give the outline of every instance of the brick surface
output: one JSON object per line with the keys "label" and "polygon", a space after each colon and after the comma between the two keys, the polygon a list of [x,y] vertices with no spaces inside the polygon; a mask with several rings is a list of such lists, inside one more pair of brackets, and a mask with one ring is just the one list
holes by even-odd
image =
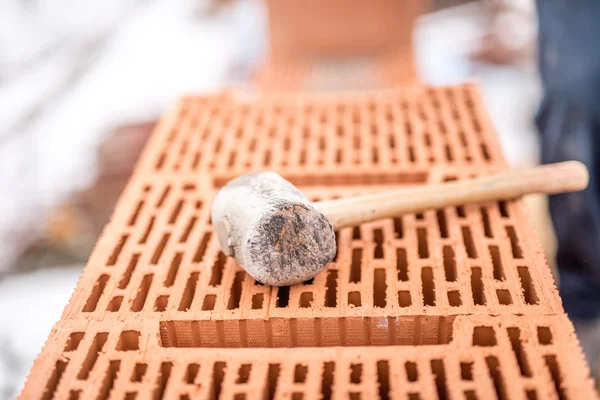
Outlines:
{"label": "brick surface", "polygon": [[456,316],[451,340],[430,341],[424,329],[414,333],[409,344],[393,346],[349,347],[252,349],[206,349],[195,339],[176,348],[166,347],[163,333],[159,334],[158,320],[130,320],[123,322],[102,322],[70,321],[58,325],[51,335],[41,356],[37,359],[33,369],[35,376],[30,379],[22,394],[23,398],[165,398],[243,398],[252,399],[275,398],[355,398],[486,399],[593,399],[595,394],[571,325],[566,316],[521,317]]}
{"label": "brick surface", "polygon": [[502,399],[594,398],[593,385],[569,321],[565,318],[552,278],[520,200],[448,208],[373,222],[337,232],[338,254],[330,267],[312,281],[286,288],[261,286],[221,253],[209,222],[211,201],[220,186],[235,175],[270,168],[288,178],[314,201],[388,189],[468,178],[507,169],[477,88],[469,84],[453,87],[332,94],[258,94],[231,93],[185,98],[160,121],[62,316],[32,370],[22,398],[216,398],[268,398],[361,397]]}

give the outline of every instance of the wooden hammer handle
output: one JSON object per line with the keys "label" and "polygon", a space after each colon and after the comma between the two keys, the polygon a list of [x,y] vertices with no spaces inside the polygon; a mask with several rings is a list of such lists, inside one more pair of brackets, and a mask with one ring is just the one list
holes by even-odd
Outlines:
{"label": "wooden hammer handle", "polygon": [[313,203],[331,222],[335,230],[384,218],[396,217],[406,213],[412,213],[464,204],[514,199],[527,194],[540,193],[553,194],[584,190],[588,183],[588,173],[585,165],[577,161],[569,161],[519,170],[513,170],[467,180],[386,191],[378,193],[335,200]]}

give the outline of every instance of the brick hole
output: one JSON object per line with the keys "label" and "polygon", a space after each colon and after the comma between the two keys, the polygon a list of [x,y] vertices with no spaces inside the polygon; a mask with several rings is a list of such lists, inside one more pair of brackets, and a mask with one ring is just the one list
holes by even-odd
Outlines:
{"label": "brick hole", "polygon": [[140,244],[142,244],[146,243],[154,225],[156,217],[155,216],[151,216],[148,223],[147,227],[139,241]]}
{"label": "brick hole", "polygon": [[353,291],[348,293],[348,303],[353,306],[357,307],[361,307],[362,306],[361,297],[361,293],[357,291]]}
{"label": "brick hole", "polygon": [[404,236],[402,219],[401,217],[397,217],[393,219],[394,227],[394,231],[397,238],[400,239]]}
{"label": "brick hole", "polygon": [[415,214],[416,221],[417,220],[424,220],[424,214],[423,212],[419,212]]}
{"label": "brick hole", "polygon": [[211,237],[211,232],[206,232],[203,237],[199,245],[193,258],[193,262],[197,263],[203,260],[207,247]]}
{"label": "brick hole", "polygon": [[120,254],[126,243],[129,237],[128,233],[121,236],[121,237],[115,246],[114,250],[113,251],[109,257],[107,261],[107,266],[114,266],[116,263]]}
{"label": "brick hole", "polygon": [[422,290],[423,296],[423,304],[426,306],[436,306],[435,290],[435,286],[433,276],[433,271],[431,267],[424,267],[421,271]]}
{"label": "brick hole", "polygon": [[461,362],[460,364],[461,376],[461,380],[470,381],[474,380],[473,379],[473,363],[471,362]]}
{"label": "brick hole", "polygon": [[377,307],[383,308],[387,307],[387,292],[386,273],[385,269],[378,268],[374,270],[373,302],[374,306]]}
{"label": "brick hole", "polygon": [[166,159],[166,152],[165,154],[164,152],[160,154],[157,161],[155,165],[155,169],[157,170],[161,170],[163,166]]}
{"label": "brick hole", "polygon": [[473,346],[488,347],[496,346],[497,344],[496,335],[495,331],[493,327],[485,326],[476,326],[474,328],[472,340]]}
{"label": "brick hole", "polygon": [[233,167],[235,165],[236,157],[236,150],[234,150],[230,152],[229,158],[227,164],[229,167]]}
{"label": "brick hole", "polygon": [[360,136],[354,136],[353,139],[353,145],[354,149],[359,150],[361,147],[361,140]]}
{"label": "brick hole", "polygon": [[489,356],[485,358],[486,363],[490,376],[492,379],[497,398],[500,400],[504,400],[508,399],[504,382],[501,372],[499,364],[498,358],[494,356]]}
{"label": "brick hole", "polygon": [[119,370],[121,361],[117,360],[110,361],[108,366],[103,380],[100,387],[99,393],[96,399],[100,400],[104,400],[109,399],[112,390]]}
{"label": "brick hole", "polygon": [[183,256],[183,253],[180,253],[180,252],[175,254],[172,261],[168,271],[165,279],[164,284],[165,287],[169,287],[173,285],[175,281]]}
{"label": "brick hole", "polygon": [[454,291],[448,291],[447,295],[450,306],[454,307],[458,307],[462,305],[462,302],[460,292],[456,290],[452,290]]}
{"label": "brick hole", "polygon": [[412,305],[412,303],[410,291],[406,291],[402,290],[398,292],[398,302],[400,307],[408,307]]}
{"label": "brick hole", "polygon": [[154,399],[163,399],[165,391],[168,381],[170,377],[173,364],[172,362],[162,362],[160,367],[159,374],[157,381],[158,386],[156,388],[153,392]]}
{"label": "brick hole", "polygon": [[373,148],[372,149],[372,161],[375,165],[376,164],[379,162],[379,157],[378,152],[376,147],[375,147]]}
{"label": "brick hole", "polygon": [[146,184],[145,186],[144,184],[143,191],[146,193],[150,191],[151,190],[151,186],[148,184]]}
{"label": "brick hole", "polygon": [[434,374],[437,394],[439,399],[446,399],[448,398],[447,394],[446,381],[445,369],[444,365],[443,360],[440,359],[436,360],[431,360],[430,364],[432,373]]}
{"label": "brick hole", "polygon": [[176,204],[169,218],[168,222],[169,224],[173,224],[176,222],[184,203],[184,199],[180,199]]}
{"label": "brick hole", "polygon": [[485,305],[486,301],[483,282],[482,277],[482,269],[479,267],[473,267],[471,271],[471,285],[473,300],[475,305]]}
{"label": "brick hole", "polygon": [[538,342],[542,345],[551,345],[553,342],[553,338],[552,333],[549,327],[538,326],[537,329]]}
{"label": "brick hole", "polygon": [[144,200],[140,200],[137,204],[132,215],[128,222],[128,226],[134,226],[140,213],[145,203],[145,201]]}
{"label": "brick hole", "polygon": [[201,156],[200,152],[195,152],[192,159],[192,163],[191,165],[192,169],[196,169],[198,166],[201,160]]}
{"label": "brick hole", "polygon": [[299,163],[301,165],[305,165],[307,156],[306,154],[306,150],[304,149],[302,149],[300,154],[300,158]]}
{"label": "brick hole", "polygon": [[[68,399],[71,400],[77,400],[80,398],[82,390],[72,390],[69,392],[69,396]],[[100,395],[99,398],[101,397]]]}
{"label": "brick hole", "polygon": [[250,364],[242,364],[238,370],[238,377],[235,383],[238,384],[244,384],[248,382],[249,381],[252,365]]}
{"label": "brick hole", "polygon": [[363,368],[362,364],[351,364],[350,367],[350,382],[354,384],[360,384],[362,379],[362,376]]}
{"label": "brick hole", "polygon": [[404,365],[406,373],[407,379],[410,382],[416,382],[418,379],[418,371],[417,364],[414,362],[407,361]]}
{"label": "brick hole", "polygon": [[290,288],[289,286],[282,286],[278,288],[278,291],[276,305],[277,308],[284,308],[288,307],[289,304]]}
{"label": "brick hole", "polygon": [[493,275],[494,279],[500,281],[505,279],[505,276],[500,253],[498,246],[490,245],[489,249],[492,261],[493,269]]}
{"label": "brick hole", "polygon": [[221,285],[222,281],[223,273],[227,260],[227,256],[223,253],[219,251],[217,258],[213,264],[212,268],[211,277],[209,284],[214,287]]}
{"label": "brick hole", "polygon": [[408,274],[408,264],[407,253],[406,249],[402,248],[396,248],[396,267],[398,275],[398,281],[409,281]]}
{"label": "brick hole", "polygon": [[493,238],[493,234],[490,222],[489,215],[487,209],[482,207],[480,209],[484,231],[485,236],[489,238]]}
{"label": "brick hole", "polygon": [[154,306],[154,311],[157,312],[163,312],[167,309],[169,297],[169,295],[161,295],[156,298]]}
{"label": "brick hole", "polygon": [[478,400],[478,398],[475,391],[473,390],[466,390],[463,392],[466,400]]}
{"label": "brick hole", "polygon": [[303,285],[312,285],[314,282],[314,278],[312,278],[308,280],[303,282]]}
{"label": "brick hole", "polygon": [[79,346],[85,335],[85,333],[83,332],[74,332],[69,335],[69,337],[64,348],[64,352],[68,352],[77,350]]}
{"label": "brick hole", "polygon": [[294,377],[294,382],[297,383],[304,383],[306,380],[308,370],[308,366],[306,365],[298,364],[295,366]]}
{"label": "brick hole", "polygon": [[266,150],[264,156],[264,158],[263,165],[266,166],[270,165],[271,159],[271,152],[270,150]]}
{"label": "brick hole", "polygon": [[131,375],[130,380],[132,382],[142,382],[143,378],[145,375],[147,371],[147,364],[140,363],[136,363]]}
{"label": "brick hole", "polygon": [[107,283],[110,277],[110,276],[106,274],[102,274],[96,281],[92,289],[91,293],[82,310],[84,312],[91,312],[95,311],[98,303],[105,289]]}
{"label": "brick hole", "polygon": [[120,289],[125,289],[129,283],[132,275],[136,267],[140,257],[140,253],[136,253],[134,254],[133,254],[131,259],[118,285],[119,290]]}
{"label": "brick hole", "polygon": [[123,296],[116,296],[112,298],[108,304],[107,309],[107,311],[112,312],[118,312],[120,309],[123,300]]}
{"label": "brick hole", "polygon": [[300,297],[299,304],[300,308],[309,308],[312,306],[313,298],[313,293],[311,292],[303,292]]}
{"label": "brick hole", "polygon": [[510,217],[508,209],[507,202],[505,201],[499,201],[498,204],[499,210],[502,218],[508,218]]}
{"label": "brick hole", "polygon": [[357,226],[352,229],[352,239],[355,240],[360,240],[361,238],[361,233],[360,228],[361,227]]}
{"label": "brick hole", "polygon": [[197,282],[198,282],[200,273],[198,272],[192,272],[189,277],[180,302],[178,310],[181,311],[186,311],[190,308],[195,295]]}
{"label": "brick hole", "polygon": [[389,146],[391,149],[395,149],[396,147],[395,139],[394,135],[390,135],[389,138]]}
{"label": "brick hole", "polygon": [[131,330],[129,331],[125,331],[121,332],[117,345],[116,350],[119,351],[128,351],[139,350],[139,346],[140,332]]}
{"label": "brick hole", "polygon": [[281,369],[280,364],[269,364],[267,378],[267,384],[265,385],[266,393],[264,393],[264,397],[269,399],[273,399],[275,394],[278,382],[280,371]]}
{"label": "brick hole", "polygon": [[427,232],[425,228],[418,228],[417,231],[418,251],[419,257],[424,259],[429,257],[429,253],[427,237]]}
{"label": "brick hole", "polygon": [[415,163],[416,161],[416,159],[413,147],[409,145],[408,150],[409,159],[411,163]]}
{"label": "brick hole", "polygon": [[437,210],[436,213],[438,225],[440,233],[441,238],[448,238],[448,230],[446,218],[444,210]]}
{"label": "brick hole", "polygon": [[258,294],[254,294],[252,298],[252,309],[261,309],[263,308],[264,296],[262,293],[256,293]]}
{"label": "brick hole", "polygon": [[229,301],[227,307],[228,310],[238,309],[240,307],[240,303],[242,294],[242,286],[245,274],[243,271],[238,271],[235,275],[230,291]]}
{"label": "brick hole", "polygon": [[535,390],[531,389],[530,390],[526,390],[526,399],[529,400],[538,400],[537,392]]}
{"label": "brick hole", "polygon": [[187,366],[186,371],[184,378],[184,381],[188,384],[194,384],[200,369],[200,365],[196,363],[192,363]]}
{"label": "brick hole", "polygon": [[360,400],[362,399],[361,394],[362,393],[356,392],[353,392],[349,393],[349,400]]}
{"label": "brick hole", "polygon": [[519,328],[511,327],[506,329],[510,340],[512,349],[519,367],[520,373],[523,377],[532,377],[532,372],[528,362],[526,353],[523,347],[521,340],[521,333]]}
{"label": "brick hole", "polygon": [[450,246],[443,246],[443,260],[445,273],[446,281],[451,282],[455,282],[457,278],[457,268],[455,254],[453,248]]}
{"label": "brick hole", "polygon": [[442,182],[446,183],[449,182],[457,181],[458,179],[458,177],[456,176],[448,176],[444,177],[444,178]]}
{"label": "brick hole", "polygon": [[77,379],[82,380],[88,379],[90,371],[92,370],[103,348],[107,341],[108,337],[108,333],[102,332],[96,334],[85,358],[81,364],[80,370],[77,376]]}
{"label": "brick hole", "polygon": [[519,259],[523,258],[523,254],[522,249],[519,243],[519,240],[516,234],[515,228],[511,226],[507,226],[505,229],[508,236],[510,240],[513,258],[518,259]]}
{"label": "brick hole", "polygon": [[349,277],[349,283],[359,283],[361,280],[362,260],[362,256],[363,252],[362,248],[354,248],[352,251],[352,258]]}
{"label": "brick hole", "polygon": [[[482,155],[486,161],[491,161],[492,159],[489,152],[486,144],[482,143],[481,146]],[[478,125],[477,123],[476,125]]]}
{"label": "brick hole", "polygon": [[168,185],[163,192],[156,205],[157,208],[160,208],[165,202],[172,188],[171,185]]}
{"label": "brick hole", "polygon": [[466,213],[465,206],[461,206],[463,205],[459,206],[456,206],[456,208],[457,216],[460,218],[466,218]]}
{"label": "brick hole", "polygon": [[454,161],[454,156],[451,147],[448,145],[446,145],[445,148],[445,154],[447,161],[451,162]]}
{"label": "brick hole", "polygon": [[380,399],[388,399],[390,391],[390,383],[389,362],[385,360],[377,361],[376,367],[377,371],[377,378],[379,390],[378,393]]}
{"label": "brick hole", "polygon": [[238,393],[234,395],[233,400],[246,400],[246,394],[244,393]]}
{"label": "brick hole", "polygon": [[141,311],[144,307],[153,279],[153,274],[146,274],[143,278],[138,289],[137,294],[133,302],[131,307],[131,311],[136,312]]}
{"label": "brick hole", "polygon": [[471,231],[469,227],[462,227],[462,232],[463,240],[467,254],[469,258],[473,259],[477,258],[477,253],[475,245]]}
{"label": "brick hole", "polygon": [[62,360],[56,360],[55,364],[49,379],[48,380],[45,387],[44,394],[42,398],[44,400],[49,400],[54,398],[54,395],[62,376],[68,365],[68,361]]}
{"label": "brick hole", "polygon": [[503,289],[497,289],[496,292],[498,300],[501,305],[510,305],[514,302],[512,302],[512,297],[509,290]]}
{"label": "brick hole", "polygon": [[321,386],[321,392],[323,400],[330,399],[332,395],[332,387],[334,382],[334,378],[335,362],[326,362],[323,366],[323,372]]}
{"label": "brick hole", "polygon": [[188,238],[198,219],[198,218],[194,216],[195,217],[191,217],[182,234],[179,240],[180,243],[184,243],[186,242]]}
{"label": "brick hole", "polygon": [[169,239],[170,235],[170,233],[165,233],[162,237],[156,248],[150,261],[150,264],[154,264],[154,265],[158,264]]}
{"label": "brick hole", "polygon": [[418,393],[409,393],[408,396],[408,400],[422,400],[420,394]]}
{"label": "brick hole", "polygon": [[202,306],[202,310],[205,311],[210,311],[214,310],[216,302],[216,295],[212,294],[209,294],[204,297]]}
{"label": "brick hole", "polygon": [[383,234],[383,230],[379,228],[378,229],[374,229],[373,234],[374,232],[374,239],[375,243],[374,256],[375,259],[380,259],[384,258],[383,240],[384,240]]}

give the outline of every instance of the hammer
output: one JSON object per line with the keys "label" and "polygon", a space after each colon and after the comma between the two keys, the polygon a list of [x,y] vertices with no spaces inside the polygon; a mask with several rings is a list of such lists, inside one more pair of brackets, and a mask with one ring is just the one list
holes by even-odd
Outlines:
{"label": "hammer", "polygon": [[225,255],[231,256],[255,279],[261,283],[276,286],[285,286],[309,280],[326,268],[336,255],[336,241],[334,231],[372,221],[401,215],[463,204],[514,199],[527,194],[540,193],[553,194],[584,190],[588,183],[588,173],[585,165],[577,161],[568,161],[526,169],[508,171],[473,179],[385,191],[373,194],[312,203],[294,186],[275,172],[257,172],[235,178],[221,188],[212,205],[212,222],[221,248]]}

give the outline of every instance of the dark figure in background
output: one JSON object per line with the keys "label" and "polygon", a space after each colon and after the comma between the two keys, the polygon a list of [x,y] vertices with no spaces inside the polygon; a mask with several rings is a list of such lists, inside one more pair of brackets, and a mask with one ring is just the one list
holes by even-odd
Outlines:
{"label": "dark figure in background", "polygon": [[543,164],[573,159],[582,161],[588,167],[590,174],[589,188],[583,192],[552,196],[549,203],[550,212],[558,240],[557,263],[559,274],[559,289],[565,310],[573,322],[595,377],[600,359],[600,26],[600,0],[538,0],[539,40],[539,65],[543,91],[543,99],[536,121],[541,136]]}

